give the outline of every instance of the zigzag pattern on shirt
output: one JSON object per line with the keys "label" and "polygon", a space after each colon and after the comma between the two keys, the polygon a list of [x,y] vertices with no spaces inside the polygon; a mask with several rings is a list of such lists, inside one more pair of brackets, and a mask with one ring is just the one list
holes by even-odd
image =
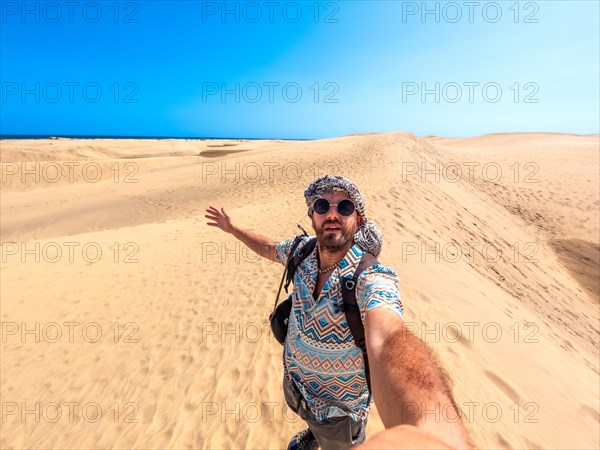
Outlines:
{"label": "zigzag pattern on shirt", "polygon": [[299,369],[294,376],[295,380],[303,379],[302,384],[297,383],[305,398],[314,400],[315,405],[322,403],[321,407],[329,407],[333,406],[338,407],[343,410],[353,410],[360,407],[363,402],[368,399],[368,391],[364,377],[357,377],[353,375],[337,376],[329,376],[317,375],[310,372]]}
{"label": "zigzag pattern on shirt", "polygon": [[335,379],[328,379],[323,377],[319,377],[313,374],[305,374],[304,379],[303,386],[306,390],[307,396],[316,398],[329,400],[330,404],[337,406],[352,404],[356,404],[362,400],[360,397],[364,390],[364,386],[357,378],[353,376],[343,380],[344,377],[335,377]]}
{"label": "zigzag pattern on shirt", "polygon": [[312,345],[312,343],[304,339],[298,339],[297,335],[293,335],[295,347],[294,356],[294,361],[295,365],[304,371],[317,374],[325,377],[340,376],[353,376],[363,374],[363,359],[362,354],[358,348],[354,345],[342,345],[324,347]]}
{"label": "zigzag pattern on shirt", "polygon": [[[303,333],[309,341],[320,342],[330,344],[340,344],[349,343],[353,340],[343,311],[341,307],[341,296],[332,295],[328,300],[326,296],[317,306],[313,303],[311,308],[303,309],[304,302],[301,303],[298,308],[294,308],[294,313],[298,327]],[[302,298],[306,299],[309,298],[307,293],[301,292]]]}

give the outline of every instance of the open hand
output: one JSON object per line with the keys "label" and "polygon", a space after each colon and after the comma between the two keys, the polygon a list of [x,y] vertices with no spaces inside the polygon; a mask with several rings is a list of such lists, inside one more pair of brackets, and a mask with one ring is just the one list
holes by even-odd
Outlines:
{"label": "open hand", "polygon": [[204,216],[214,221],[215,222],[207,222],[207,225],[214,226],[219,228],[225,232],[230,233],[234,230],[231,221],[231,220],[225,211],[223,206],[220,211],[216,208],[212,206],[208,206],[210,207],[205,211],[209,214]]}

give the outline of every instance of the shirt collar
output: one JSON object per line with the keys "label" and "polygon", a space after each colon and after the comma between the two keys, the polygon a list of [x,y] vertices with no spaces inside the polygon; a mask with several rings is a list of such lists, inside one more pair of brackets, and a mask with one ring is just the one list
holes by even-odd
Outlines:
{"label": "shirt collar", "polygon": [[359,245],[355,243],[348,252],[338,267],[339,269],[339,277],[352,277],[354,272],[360,261],[364,252]]}

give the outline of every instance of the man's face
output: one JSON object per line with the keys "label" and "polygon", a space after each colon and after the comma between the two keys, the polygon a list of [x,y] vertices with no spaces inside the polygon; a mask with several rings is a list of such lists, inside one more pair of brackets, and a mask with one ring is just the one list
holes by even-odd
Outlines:
{"label": "man's face", "polygon": [[[343,249],[349,242],[353,241],[354,235],[357,231],[362,219],[355,210],[351,216],[343,216],[339,214],[336,206],[331,206],[327,214],[321,215],[313,212],[312,219],[312,225],[315,231],[320,247],[329,251],[338,251]],[[322,194],[320,197],[327,199],[330,204],[336,204],[345,199],[351,199],[344,191],[337,191],[329,194]],[[331,227],[337,228],[333,230],[325,230]]]}

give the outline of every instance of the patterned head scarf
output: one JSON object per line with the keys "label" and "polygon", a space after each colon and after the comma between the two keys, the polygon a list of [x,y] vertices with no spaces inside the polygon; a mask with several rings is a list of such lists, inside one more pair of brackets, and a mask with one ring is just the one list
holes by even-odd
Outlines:
{"label": "patterned head scarf", "polygon": [[365,206],[363,197],[357,186],[350,180],[342,176],[334,176],[326,175],[314,181],[304,192],[306,203],[308,207],[308,216],[311,217],[314,212],[313,207],[314,202],[323,194],[341,190],[345,192],[355,204],[358,214],[363,217],[363,222],[357,231],[354,236],[354,242],[360,246],[363,250],[372,254],[377,257],[381,252],[383,241],[382,233],[377,226],[366,218]]}

